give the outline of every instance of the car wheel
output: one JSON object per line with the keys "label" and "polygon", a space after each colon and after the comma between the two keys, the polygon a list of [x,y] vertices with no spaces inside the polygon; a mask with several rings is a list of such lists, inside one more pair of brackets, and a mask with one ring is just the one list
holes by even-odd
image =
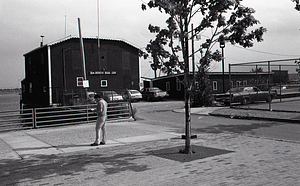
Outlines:
{"label": "car wheel", "polygon": [[242,105],[244,105],[248,104],[248,99],[247,98],[243,98],[241,102]]}
{"label": "car wheel", "polygon": [[152,100],[151,99],[150,96],[147,96],[146,99],[148,101]]}

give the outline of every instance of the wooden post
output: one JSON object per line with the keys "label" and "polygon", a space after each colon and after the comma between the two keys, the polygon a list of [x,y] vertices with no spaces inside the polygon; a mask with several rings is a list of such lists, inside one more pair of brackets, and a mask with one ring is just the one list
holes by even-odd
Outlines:
{"label": "wooden post", "polygon": [[83,39],[81,33],[80,18],[78,18],[78,22],[79,32],[80,41],[81,57],[83,65],[83,72],[84,80],[88,79],[86,77],[86,73],[85,60],[84,47],[83,43]]}
{"label": "wooden post", "polygon": [[[81,33],[80,18],[78,18],[78,24],[79,32],[80,42],[81,56],[83,67],[83,73],[84,81],[87,80],[86,72],[85,57],[84,50],[83,39]],[[88,97],[87,92],[87,88],[85,88],[85,94],[87,100]]]}

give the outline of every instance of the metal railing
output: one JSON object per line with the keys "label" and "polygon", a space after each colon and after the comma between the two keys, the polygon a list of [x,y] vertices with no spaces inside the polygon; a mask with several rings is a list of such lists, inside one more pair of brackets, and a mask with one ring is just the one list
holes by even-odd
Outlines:
{"label": "metal railing", "polygon": [[[36,108],[19,110],[5,111],[0,112],[0,131],[6,131],[28,129],[32,129],[36,128],[58,126],[79,124],[93,122],[97,119],[97,114],[92,110],[96,108],[96,104],[90,105],[82,105],[70,106],[58,107]],[[114,103],[108,103],[107,120],[117,120],[128,119],[133,116],[132,112],[132,108],[129,102],[116,102]]]}

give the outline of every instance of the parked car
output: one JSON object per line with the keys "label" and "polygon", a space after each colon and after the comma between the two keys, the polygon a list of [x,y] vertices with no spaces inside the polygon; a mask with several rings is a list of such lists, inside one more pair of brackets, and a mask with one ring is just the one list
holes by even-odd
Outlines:
{"label": "parked car", "polygon": [[116,91],[101,91],[97,93],[99,94],[99,95],[108,102],[113,102],[124,101],[123,97],[115,92]]}
{"label": "parked car", "polygon": [[124,99],[127,100],[129,99],[130,96],[131,101],[140,101],[142,99],[142,95],[138,90],[134,90],[130,89],[131,90],[127,90],[122,93]]}
{"label": "parked car", "polygon": [[231,98],[231,103],[238,103],[245,104],[252,103],[258,101],[265,101],[270,102],[276,97],[276,93],[275,91],[271,91],[269,95],[269,91],[262,91],[258,88],[253,86],[254,87],[239,87],[233,88],[227,92],[223,94],[217,94],[215,98],[216,101],[218,102],[222,102],[226,105],[230,105],[230,96]]}
{"label": "parked car", "polygon": [[141,90],[142,98],[147,100],[160,99],[160,100],[167,96],[168,96],[167,92],[160,89],[156,87],[152,87],[154,88],[145,88]]}

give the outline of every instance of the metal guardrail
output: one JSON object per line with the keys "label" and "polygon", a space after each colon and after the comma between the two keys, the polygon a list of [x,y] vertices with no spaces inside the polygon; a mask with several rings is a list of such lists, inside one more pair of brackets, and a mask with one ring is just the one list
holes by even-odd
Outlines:
{"label": "metal guardrail", "polygon": [[[5,131],[23,129],[28,129],[32,128],[33,119],[33,114],[32,109],[24,109],[22,113],[20,110],[16,110],[4,111],[0,112],[0,131]],[[30,126],[31,124],[31,128]]]}
{"label": "metal guardrail", "polygon": [[[17,130],[30,129],[54,126],[71,125],[85,123],[94,122],[97,118],[97,114],[92,110],[96,108],[95,103],[92,105],[82,105],[72,106],[58,107],[36,108],[19,110],[5,111],[0,112],[0,131],[6,131]],[[117,120],[128,119],[133,116],[131,107],[130,102],[116,102],[112,103],[108,103],[107,120]]]}

